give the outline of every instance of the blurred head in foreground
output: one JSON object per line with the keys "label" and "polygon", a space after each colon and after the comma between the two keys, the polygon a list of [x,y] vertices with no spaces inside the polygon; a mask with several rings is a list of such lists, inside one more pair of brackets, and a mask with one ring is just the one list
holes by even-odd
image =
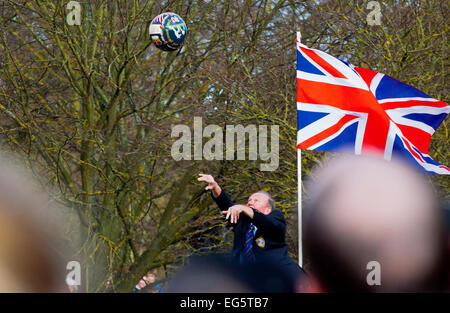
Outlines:
{"label": "blurred head in foreground", "polygon": [[284,270],[274,265],[259,264],[241,265],[231,262],[228,257],[217,255],[209,255],[211,256],[195,257],[191,258],[189,264],[176,273],[173,279],[169,282],[167,292],[172,293],[279,293],[291,293],[295,292],[295,282],[294,277]]}
{"label": "blurred head in foreground", "polygon": [[0,159],[0,292],[68,292],[65,283],[65,266],[60,255],[55,252],[56,233],[51,230],[50,222],[53,218],[49,203],[39,194],[34,190],[29,177],[18,170],[4,159]]}
{"label": "blurred head in foreground", "polygon": [[[437,200],[431,188],[419,174],[398,163],[385,161],[377,158],[354,156],[345,156],[330,160],[324,167],[316,170],[307,186],[310,197],[305,208],[304,229],[305,254],[309,260],[310,270],[315,280],[308,291],[327,291],[400,292],[443,291],[446,275],[445,233]],[[379,264],[378,283],[374,279],[376,274],[373,260]]]}

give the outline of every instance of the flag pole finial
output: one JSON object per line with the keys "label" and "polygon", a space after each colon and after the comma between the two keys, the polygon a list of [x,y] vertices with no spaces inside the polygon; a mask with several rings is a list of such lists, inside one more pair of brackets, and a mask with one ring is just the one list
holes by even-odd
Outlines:
{"label": "flag pole finial", "polygon": [[301,32],[299,31],[297,31],[297,41],[300,42],[301,42]]}

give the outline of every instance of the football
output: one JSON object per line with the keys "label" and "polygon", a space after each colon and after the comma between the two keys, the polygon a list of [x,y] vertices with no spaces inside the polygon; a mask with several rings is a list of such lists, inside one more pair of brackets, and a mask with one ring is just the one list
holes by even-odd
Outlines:
{"label": "football", "polygon": [[187,29],[186,25],[184,21],[179,15],[170,12],[166,12],[159,15],[154,18],[149,27],[149,35],[152,41],[155,45],[158,48],[165,51],[174,51],[180,48],[184,42],[187,33]]}

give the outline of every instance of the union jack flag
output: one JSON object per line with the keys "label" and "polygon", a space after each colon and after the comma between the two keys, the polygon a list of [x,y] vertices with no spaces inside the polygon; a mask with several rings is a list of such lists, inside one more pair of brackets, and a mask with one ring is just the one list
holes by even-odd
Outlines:
{"label": "union jack flag", "polygon": [[351,151],[357,154],[380,154],[387,160],[399,157],[411,162],[427,173],[450,174],[449,168],[434,161],[429,155],[428,148],[432,135],[450,111],[450,107],[444,102],[434,99],[413,87],[400,82],[384,74],[355,66],[332,56],[322,51],[306,47],[297,40],[297,146],[300,149],[332,151]]}

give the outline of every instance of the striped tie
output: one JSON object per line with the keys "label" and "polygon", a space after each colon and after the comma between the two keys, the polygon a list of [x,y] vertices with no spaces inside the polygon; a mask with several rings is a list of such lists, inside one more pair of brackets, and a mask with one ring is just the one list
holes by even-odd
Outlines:
{"label": "striped tie", "polygon": [[255,227],[251,224],[246,234],[246,241],[245,243],[243,252],[244,258],[248,263],[253,263],[255,259],[254,260],[255,257],[253,252],[253,248],[254,232]]}

